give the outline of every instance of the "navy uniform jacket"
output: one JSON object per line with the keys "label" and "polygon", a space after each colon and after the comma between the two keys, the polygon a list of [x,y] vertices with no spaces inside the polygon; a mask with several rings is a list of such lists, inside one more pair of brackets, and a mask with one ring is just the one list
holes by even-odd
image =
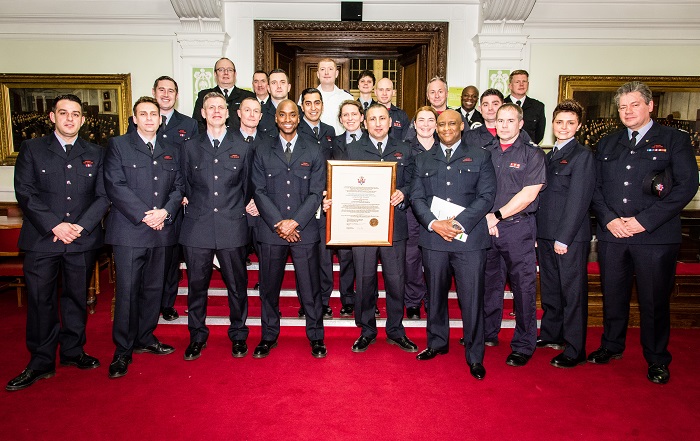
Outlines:
{"label": "navy uniform jacket", "polygon": [[177,241],[176,226],[171,222],[166,221],[163,229],[157,232],[141,221],[146,211],[164,208],[173,218],[180,207],[184,192],[184,185],[180,169],[179,156],[181,150],[158,135],[153,156],[136,131],[122,136],[110,138],[105,160],[104,172],[105,189],[112,205],[106,221],[106,242],[110,244],[137,247],[158,247],[175,245]]}
{"label": "navy uniform jacket", "polygon": [[591,236],[589,209],[595,185],[595,161],[592,152],[573,138],[555,154],[551,151],[546,155],[547,165],[547,187],[539,193],[540,201],[537,213],[537,237],[562,243],[568,245],[574,242],[590,242]]}
{"label": "navy uniform jacket", "polygon": [[276,122],[276,108],[273,103],[270,97],[261,108],[262,117],[257,127],[257,132],[270,137],[275,137],[279,134]]}
{"label": "navy uniform jacket", "polygon": [[[52,134],[41,138],[27,140],[22,143],[16,163],[14,180],[16,197],[24,216],[24,220],[17,245],[21,250],[48,252],[80,252],[100,248],[104,239],[101,221],[109,206],[104,187],[103,176],[104,148],[77,138],[68,158],[56,135]],[[85,229],[79,238],[67,245],[60,241],[53,242],[54,235],[52,229],[62,222],[76,223]]]}
{"label": "navy uniform jacket", "polygon": [[394,218],[393,241],[406,240],[408,236],[408,227],[406,215],[406,211],[409,205],[410,191],[414,168],[414,158],[409,144],[391,137],[387,137],[387,146],[382,146],[383,152],[381,156],[368,136],[364,136],[358,141],[348,144],[346,152],[339,152],[339,156],[333,159],[359,161],[389,161],[397,163],[396,174],[396,189],[402,192],[405,200],[395,207]]}
{"label": "navy uniform jacket", "polygon": [[[417,155],[421,153],[426,152],[426,150],[420,142],[417,137],[409,141],[405,141],[411,145],[413,156]],[[434,141],[432,149],[436,148],[440,148],[440,142],[436,134],[434,134]],[[463,147],[466,144],[462,143]]]}
{"label": "navy uniform jacket", "polygon": [[[458,252],[485,249],[492,245],[485,216],[492,209],[496,191],[496,176],[489,152],[479,147],[468,147],[463,142],[454,151],[448,164],[445,156],[439,145],[416,156],[415,161],[415,173],[411,188],[411,206],[416,217],[422,226],[420,233],[420,245],[430,250]],[[466,208],[456,218],[468,235],[466,242],[455,240],[448,242],[437,233],[428,231],[428,224],[437,217],[429,210],[434,196]]]}
{"label": "navy uniform jacket", "polygon": [[[608,135],[599,142],[596,154],[596,185],[592,205],[598,220],[597,236],[598,240],[622,243],[639,244],[669,244],[681,242],[681,228],[680,213],[698,191],[698,168],[688,134],[679,130],[660,125],[654,122],[651,128],[637,144],[632,154],[628,146],[629,142],[627,129]],[[673,184],[671,192],[663,198],[643,193],[642,182],[645,176],[651,172],[664,170],[670,168]],[[612,220],[619,217],[634,217],[647,230],[628,238],[616,238],[604,227]]]}
{"label": "navy uniform jacket", "polygon": [[392,125],[390,130],[389,135],[399,140],[404,140],[408,130],[410,124],[410,120],[407,115],[406,112],[392,104],[389,109],[389,114],[392,120]]}
{"label": "navy uniform jacket", "polygon": [[181,167],[188,204],[185,208],[179,243],[186,246],[210,249],[226,249],[244,246],[248,243],[248,225],[245,208],[252,196],[251,171],[254,152],[253,143],[246,142],[240,132],[227,131],[225,136],[216,152],[206,132],[187,141],[181,155]]}
{"label": "navy uniform jacket", "polygon": [[[545,114],[545,108],[543,103],[527,95],[522,105],[524,125],[523,129],[529,134],[531,139],[537,144],[541,142],[544,136],[545,132],[546,119]],[[517,100],[509,95],[505,98],[505,102],[511,102],[515,103]]]}
{"label": "navy uniform jacket", "polygon": [[[501,149],[499,140],[494,137],[494,142],[485,147],[490,152],[497,178],[497,191],[493,209],[498,210],[509,202],[515,194],[527,186],[545,184],[542,189],[546,188],[546,160],[544,152],[536,145],[530,142],[526,142],[522,137],[518,136],[514,143],[505,152]],[[534,214],[539,204],[539,195],[524,209],[519,213],[528,214]]]}
{"label": "navy uniform jacket", "polygon": [[[240,119],[237,114],[238,109],[242,100],[247,97],[257,98],[254,93],[234,86],[229,93],[227,100],[227,102],[229,113],[229,118],[227,121],[227,125],[233,129],[238,129],[240,126]],[[199,126],[199,132],[206,133],[206,123],[201,113],[204,96],[211,92],[218,92],[224,95],[223,90],[217,86],[210,89],[206,89],[199,92],[194,107],[192,118],[198,122]]]}
{"label": "navy uniform jacket", "polygon": [[292,154],[291,163],[287,164],[283,147],[279,137],[268,147],[255,149],[255,153],[252,176],[255,203],[263,221],[258,223],[257,241],[275,245],[295,245],[279,237],[273,226],[284,219],[293,219],[299,224],[298,228],[301,240],[296,244],[311,244],[319,241],[318,223],[312,221],[322,201],[322,194],[326,184],[326,160],[319,146],[306,136],[298,136]]}
{"label": "navy uniform jacket", "polygon": [[333,141],[336,135],[334,127],[319,121],[319,133],[318,137],[315,136],[311,127],[306,121],[301,120],[297,129],[298,133],[306,136],[317,143],[321,147],[323,154],[326,159],[330,159],[333,145]]}
{"label": "navy uniform jacket", "polygon": [[[340,159],[347,156],[346,152],[348,143],[346,141],[346,131],[344,133],[335,137],[332,144],[331,156],[332,157],[328,159]],[[360,136],[355,142],[359,141],[359,140],[368,136],[366,132],[363,129]]]}
{"label": "navy uniform jacket", "polygon": [[[462,138],[462,142],[463,142],[470,146],[475,146],[485,148],[491,144],[496,145],[496,144],[500,145],[498,138],[491,134],[484,124],[472,130],[464,130]],[[521,129],[518,139],[520,139],[527,144],[531,141],[530,137],[525,131]]]}
{"label": "navy uniform jacket", "polygon": [[[187,139],[194,137],[198,134],[198,126],[197,121],[175,110],[174,110],[166,126],[161,126],[159,130],[167,140],[174,143],[179,146],[182,146]],[[135,132],[137,129],[133,121],[133,117],[130,116],[127,133]]]}

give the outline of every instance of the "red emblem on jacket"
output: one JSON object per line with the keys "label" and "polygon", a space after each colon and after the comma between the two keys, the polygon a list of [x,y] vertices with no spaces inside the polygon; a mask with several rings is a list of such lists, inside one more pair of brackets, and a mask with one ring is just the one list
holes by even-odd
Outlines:
{"label": "red emblem on jacket", "polygon": [[332,137],[330,136],[326,136],[326,138],[328,142],[332,142]]}
{"label": "red emblem on jacket", "polygon": [[300,166],[305,167],[310,167],[310,163],[308,162],[302,162],[300,165]]}
{"label": "red emblem on jacket", "polygon": [[401,159],[403,156],[403,154],[399,152],[395,152],[397,153],[394,153],[394,157],[398,158],[396,159]]}
{"label": "red emblem on jacket", "polygon": [[461,161],[464,162],[472,162],[473,160],[472,158],[468,157],[465,158]]}
{"label": "red emblem on jacket", "polygon": [[173,160],[173,157],[169,155],[166,155],[162,158],[165,160]]}
{"label": "red emblem on jacket", "polygon": [[184,129],[180,129],[178,132],[181,137],[185,137],[186,135],[186,131]]}
{"label": "red emblem on jacket", "polygon": [[562,159],[560,162],[560,164],[568,164],[568,161],[566,159]]}
{"label": "red emblem on jacket", "polygon": [[237,154],[230,154],[230,158],[233,159],[240,159],[240,156]]}
{"label": "red emblem on jacket", "polygon": [[91,160],[85,160],[82,162],[85,167],[92,167],[94,164],[95,163]]}
{"label": "red emblem on jacket", "polygon": [[512,168],[519,169],[521,166],[521,164],[519,163],[510,163],[509,167]]}

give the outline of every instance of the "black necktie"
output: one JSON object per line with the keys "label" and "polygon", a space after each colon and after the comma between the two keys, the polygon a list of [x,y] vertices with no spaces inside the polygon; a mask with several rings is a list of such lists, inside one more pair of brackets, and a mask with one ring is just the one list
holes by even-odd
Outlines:
{"label": "black necktie", "polygon": [[449,162],[451,158],[452,148],[446,148],[445,153],[447,163],[448,162]]}
{"label": "black necktie", "polygon": [[521,106],[522,103],[521,100],[517,100],[516,103],[518,106]]}
{"label": "black necktie", "polygon": [[364,108],[364,110],[367,110],[369,106],[369,103],[368,102],[364,102],[363,104]]}
{"label": "black necktie", "polygon": [[219,147],[220,143],[221,142],[217,139],[215,139],[213,140],[213,144],[215,151],[217,151]]}
{"label": "black necktie", "polygon": [[353,133],[354,134],[350,134],[351,139],[352,138],[351,142],[355,142],[357,139],[357,135]]}
{"label": "black necktie", "polygon": [[228,98],[229,94],[227,89],[224,89],[224,95],[226,100],[228,100]]}
{"label": "black necktie", "polygon": [[317,127],[313,127],[313,132],[316,137],[317,138],[318,138],[319,132],[319,128]]}
{"label": "black necktie", "polygon": [[250,143],[253,142],[254,139],[253,136],[249,136],[245,138],[246,142]]}
{"label": "black necktie", "polygon": [[162,126],[166,126],[167,124],[167,117],[164,115],[162,115]]}
{"label": "black necktie", "polygon": [[154,147],[152,143],[151,142],[147,142],[146,144],[149,149],[149,150],[151,154],[152,155],[153,155]]}
{"label": "black necktie", "polygon": [[633,131],[629,142],[629,147],[630,149],[634,149],[636,146],[637,141],[636,138],[639,133],[637,132],[639,131]]}
{"label": "black necktie", "polygon": [[65,144],[65,149],[67,156],[69,155],[71,150],[73,146],[72,144]]}
{"label": "black necktie", "polygon": [[287,142],[285,151],[285,155],[287,163],[289,163],[291,160],[292,153],[291,146],[291,142]]}
{"label": "black necktie", "polygon": [[382,146],[382,142],[377,142],[377,148],[381,157],[382,153],[383,155]]}

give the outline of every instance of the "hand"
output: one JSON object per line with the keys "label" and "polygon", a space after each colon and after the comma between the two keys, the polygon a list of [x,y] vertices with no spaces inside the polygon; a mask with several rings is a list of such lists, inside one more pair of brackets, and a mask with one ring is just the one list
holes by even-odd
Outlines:
{"label": "hand", "polygon": [[252,216],[259,216],[259,212],[253,199],[252,198],[245,208],[246,212]]}
{"label": "hand", "polygon": [[286,219],[281,221],[274,225],[275,228],[279,236],[286,239],[296,231],[296,228],[300,225],[292,219]]}
{"label": "hand", "polygon": [[61,241],[65,244],[70,244],[76,239],[81,236],[80,232],[84,229],[78,225],[66,222],[62,222],[53,228],[52,231],[54,234],[53,242]]}
{"label": "hand", "polygon": [[564,247],[556,243],[554,245],[554,250],[556,254],[562,255],[567,253],[568,249],[568,247]]}
{"label": "hand", "polygon": [[499,222],[499,221],[493,213],[489,213],[486,215],[487,223],[489,230],[493,227],[495,227]]}
{"label": "hand", "polygon": [[[150,227],[155,230],[160,230],[168,214],[165,209],[156,209],[154,210],[150,210],[145,212],[145,216],[141,221],[145,223]],[[156,228],[159,226],[160,224],[160,228]]]}
{"label": "hand", "polygon": [[284,239],[291,243],[299,242],[301,239],[298,231],[294,230],[292,233],[285,238]]}
{"label": "hand", "polygon": [[462,232],[461,230],[453,227],[453,221],[454,217],[446,220],[438,220],[433,222],[431,226],[432,230],[441,236],[445,241],[451,242],[458,234]]}
{"label": "hand", "polygon": [[181,205],[185,206],[183,205],[188,205],[188,201],[187,197],[183,197],[181,204]]}
{"label": "hand", "polygon": [[633,234],[637,234],[646,231],[646,229],[637,221],[635,217],[631,217],[625,218],[624,217],[620,219],[622,219],[628,231]]}
{"label": "hand", "polygon": [[614,237],[618,238],[622,238],[631,237],[633,234],[628,228],[625,222],[622,218],[616,218],[609,222],[606,227],[611,233]]}
{"label": "hand", "polygon": [[327,212],[330,208],[332,205],[332,199],[327,199],[325,196],[322,202],[322,208],[324,212]]}
{"label": "hand", "polygon": [[390,202],[392,206],[396,206],[400,204],[404,200],[404,196],[402,192],[399,190],[395,190],[395,192],[391,195]]}
{"label": "hand", "polygon": [[491,236],[499,237],[499,234],[497,226],[492,226],[494,227],[490,227],[488,231]]}

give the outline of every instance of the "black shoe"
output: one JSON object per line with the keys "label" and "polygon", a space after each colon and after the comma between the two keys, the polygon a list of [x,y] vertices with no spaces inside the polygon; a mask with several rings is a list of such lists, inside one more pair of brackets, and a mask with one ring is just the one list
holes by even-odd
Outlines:
{"label": "black shoe", "polygon": [[378,308],[379,307],[375,307],[375,318],[379,318],[380,316],[380,312]]}
{"label": "black shoe", "polygon": [[173,321],[179,318],[179,315],[177,311],[172,307],[166,307],[161,309],[161,311],[163,319],[167,321]]}
{"label": "black shoe", "polygon": [[611,359],[618,359],[622,358],[622,352],[612,352],[602,346],[590,354],[587,358],[589,362],[596,364],[605,364],[609,363]]}
{"label": "black shoe", "polygon": [[658,384],[666,384],[670,379],[670,372],[667,365],[654,363],[649,365],[647,377],[651,382]]}
{"label": "black shoe", "polygon": [[513,350],[506,360],[506,364],[510,366],[516,367],[520,367],[525,366],[531,357],[531,355],[527,355]]}
{"label": "black shoe", "polygon": [[318,358],[322,358],[326,357],[327,353],[327,349],[323,341],[324,340],[314,340],[310,342],[312,348],[311,353],[313,357]]}
{"label": "black shoe", "polygon": [[305,318],[306,316],[304,309],[301,306],[298,310],[298,318]]}
{"label": "black shoe", "polygon": [[242,358],[246,356],[248,352],[248,348],[245,340],[233,340],[232,345],[232,356],[235,358]]}
{"label": "black shoe", "polygon": [[55,370],[36,370],[25,368],[20,375],[9,381],[6,387],[6,391],[15,391],[27,388],[40,379],[47,379],[53,377],[55,374]]}
{"label": "black shoe", "polygon": [[443,349],[438,349],[426,348],[417,355],[416,358],[418,360],[429,360],[434,358],[438,355],[443,355],[448,353],[448,349],[447,348]]}
{"label": "black shoe", "polygon": [[406,313],[407,319],[416,319],[416,320],[421,318],[420,311],[420,307],[407,307],[406,309]]}
{"label": "black shoe", "polygon": [[97,358],[87,355],[84,351],[80,355],[73,357],[66,357],[62,358],[60,364],[63,366],[75,366],[81,369],[90,369],[99,368],[100,364]]}
{"label": "black shoe", "polygon": [[277,340],[261,340],[259,344],[256,347],[254,351],[253,358],[264,358],[268,356],[273,348],[277,347]]}
{"label": "black shoe", "polygon": [[475,379],[480,380],[484,379],[485,375],[486,375],[486,371],[482,363],[470,363],[469,366],[470,373]]}
{"label": "black shoe", "polygon": [[562,353],[554,357],[550,362],[550,364],[555,367],[564,368],[572,368],[581,365],[586,364],[586,360],[585,355],[576,359],[572,358]]}
{"label": "black shoe", "polygon": [[354,312],[354,305],[346,305],[348,306],[343,306],[340,311],[340,317],[346,318],[348,317],[352,317]]}
{"label": "black shoe", "polygon": [[109,378],[113,378],[112,379],[121,377],[127,374],[128,370],[128,366],[132,361],[132,357],[128,355],[115,355],[109,367]]}
{"label": "black shoe", "polygon": [[184,360],[190,361],[195,360],[200,357],[202,350],[207,346],[206,342],[196,341],[198,342],[191,342],[185,351],[184,356]]}
{"label": "black shoe", "polygon": [[133,351],[135,353],[149,353],[157,355],[167,355],[172,353],[176,350],[172,346],[156,341],[156,343],[149,345],[145,347],[135,347]]}
{"label": "black shoe", "polygon": [[463,346],[465,346],[465,341],[463,337],[462,336],[459,340],[459,344]]}
{"label": "black shoe", "polygon": [[400,347],[403,351],[413,353],[418,351],[417,345],[413,342],[405,335],[399,339],[394,339],[387,337],[386,342],[391,345],[396,345]]}
{"label": "black shoe", "polygon": [[364,352],[368,349],[369,345],[376,342],[376,338],[369,338],[364,336],[360,336],[354,343],[352,347],[352,351],[357,353]]}
{"label": "black shoe", "polygon": [[323,319],[331,319],[333,316],[333,312],[330,306],[323,306],[322,310],[323,314]]}
{"label": "black shoe", "polygon": [[484,344],[486,345],[484,346],[494,347],[499,346],[499,342],[498,338],[493,338],[495,339],[485,339]]}
{"label": "black shoe", "polygon": [[536,345],[537,348],[551,348],[557,350],[564,350],[565,348],[565,343],[563,342],[548,341],[540,338],[537,338]]}

